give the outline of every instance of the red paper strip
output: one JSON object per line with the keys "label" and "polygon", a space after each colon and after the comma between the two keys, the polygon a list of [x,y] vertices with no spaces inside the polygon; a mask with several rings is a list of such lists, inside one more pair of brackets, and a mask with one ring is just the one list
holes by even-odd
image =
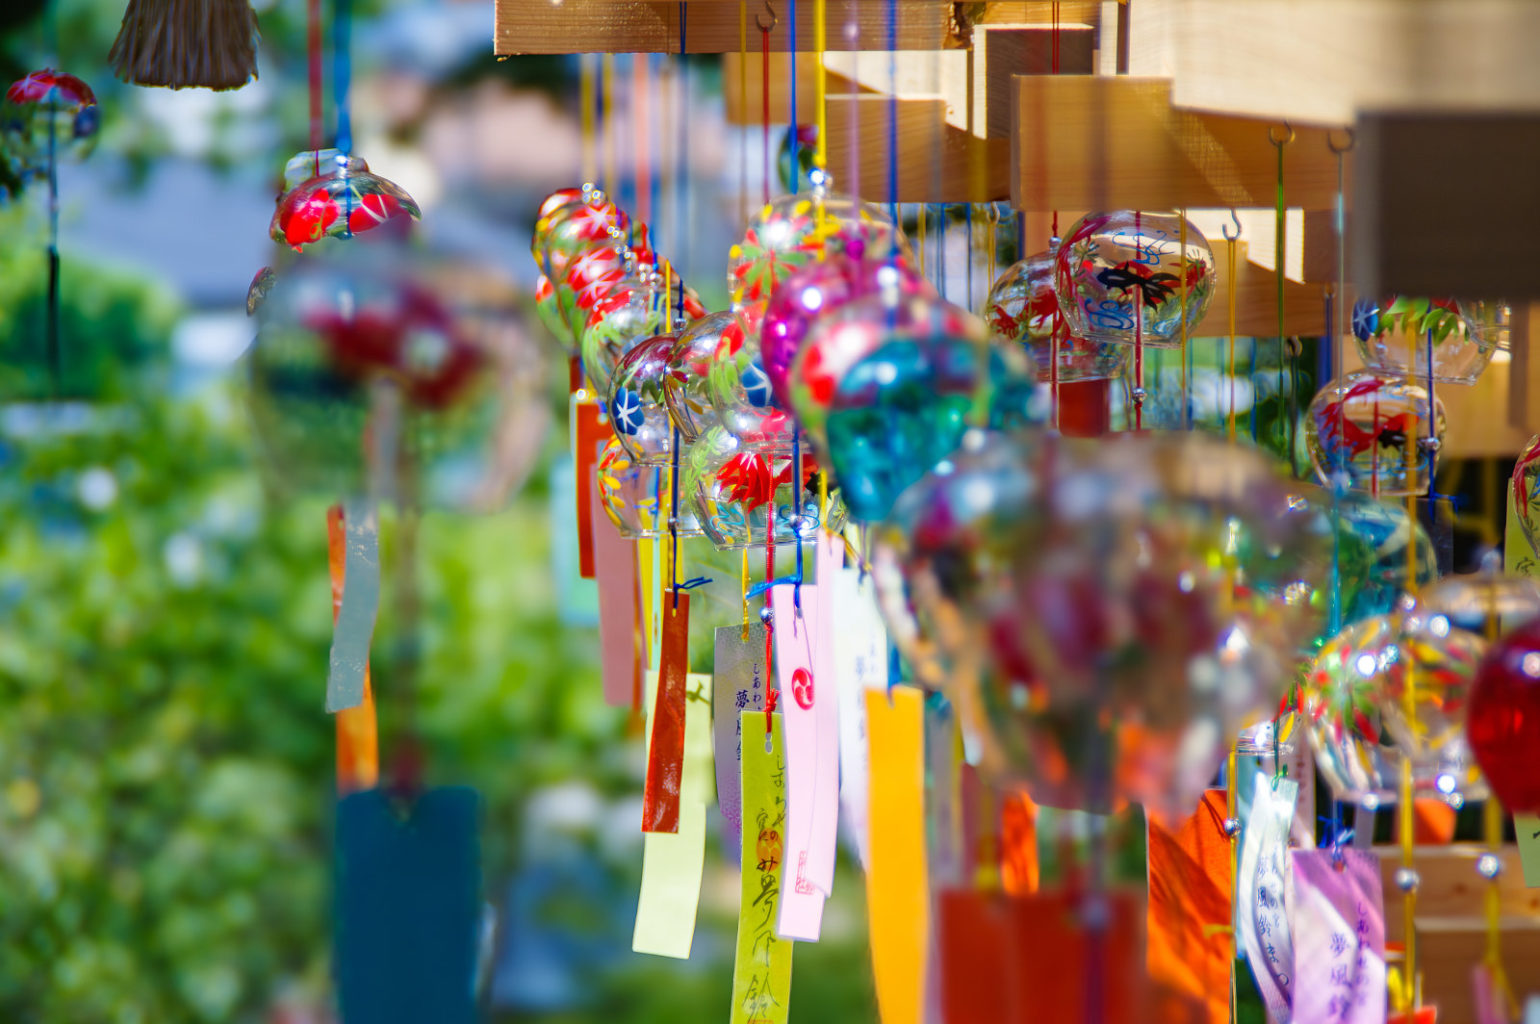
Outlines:
{"label": "red paper strip", "polygon": [[1151,981],[1204,1003],[1207,1019],[1215,1024],[1229,1024],[1229,1003],[1232,944],[1232,913],[1231,844],[1222,827],[1226,817],[1226,793],[1222,790],[1207,790],[1196,812],[1170,830],[1152,820],[1148,827],[1148,869],[1149,881],[1147,965]]}
{"label": "red paper strip", "polygon": [[645,639],[638,625],[640,588],[635,543],[622,537],[604,510],[596,489],[591,489],[589,510],[593,533],[598,601],[602,683],[606,704],[619,707],[632,707],[638,703],[643,671],[646,664]]}
{"label": "red paper strip", "polygon": [[613,432],[607,420],[601,420],[601,410],[598,404],[590,401],[573,403],[574,429],[574,460],[580,577],[587,579],[595,578],[594,538],[591,518],[588,511],[596,493],[595,466],[601,449]]}
{"label": "red paper strip", "polygon": [[[1122,890],[1101,894],[1106,920],[1102,931],[1094,937],[1086,922],[1086,895],[1059,890],[1012,899],[1011,960],[1017,980],[1004,1020],[1036,1024],[1091,1021],[1122,1022],[1150,1020],[1139,962],[1142,945],[1138,894]],[[1100,1006],[1088,1006],[1088,996],[1094,995]]]}
{"label": "red paper strip", "polygon": [[[378,744],[376,712],[369,672],[366,665],[364,677],[364,698],[361,704],[338,711],[335,716],[337,789],[340,795],[373,788],[378,782]],[[328,554],[334,622],[340,612],[344,585],[346,547],[342,505],[330,506],[327,514]]]}
{"label": "red paper strip", "polygon": [[942,1015],[944,1024],[1001,1024],[1013,968],[1009,956],[1012,917],[1008,901],[1000,896],[971,889],[955,889],[940,892],[938,901]]}
{"label": "red paper strip", "polygon": [[660,600],[663,619],[658,688],[653,715],[651,743],[643,806],[643,831],[677,833],[679,825],[680,788],[683,768],[685,711],[687,695],[689,599],[686,594],[663,594]]}

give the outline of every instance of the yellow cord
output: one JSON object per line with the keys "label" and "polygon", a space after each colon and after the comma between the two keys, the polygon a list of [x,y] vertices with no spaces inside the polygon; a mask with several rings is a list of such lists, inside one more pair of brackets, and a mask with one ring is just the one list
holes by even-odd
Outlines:
{"label": "yellow cord", "polygon": [[598,171],[598,158],[595,131],[595,106],[596,88],[594,55],[585,54],[580,56],[580,67],[582,176],[584,183],[595,182]]}
{"label": "yellow cord", "polygon": [[1237,434],[1235,396],[1235,382],[1238,369],[1236,353],[1237,313],[1237,270],[1236,239],[1232,238],[1228,240],[1228,354],[1230,374],[1230,397],[1228,413],[1228,440],[1234,444]]}
{"label": "yellow cord", "polygon": [[[1414,870],[1415,822],[1413,773],[1412,759],[1409,754],[1402,757],[1400,785],[1400,842],[1402,868],[1409,871]],[[1418,471],[1416,455],[1418,440],[1415,434],[1406,439],[1405,455],[1408,471],[1408,493],[1406,499],[1406,510],[1410,526],[1407,547],[1407,591],[1414,599],[1417,594],[1416,496]],[[1415,914],[1416,904],[1416,886],[1406,889],[1404,900],[1405,955],[1403,985],[1403,997],[1409,1013],[1414,1014],[1417,1007],[1416,940]],[[1416,658],[1411,656],[1407,660],[1403,698],[1403,711],[1409,734],[1415,737],[1418,733],[1416,706]]]}
{"label": "yellow cord", "polygon": [[[613,54],[608,54],[602,56],[601,87],[603,99],[603,107],[606,113],[606,129],[614,125],[618,131],[618,120],[613,116],[614,102],[615,59]],[[604,134],[604,187],[607,192],[614,192],[618,183],[617,148],[613,131],[606,130]]]}
{"label": "yellow cord", "polygon": [[1179,234],[1180,316],[1180,355],[1181,363],[1180,372],[1181,390],[1183,397],[1182,425],[1188,427],[1191,402],[1188,392],[1187,368],[1188,362],[1188,304],[1187,249],[1188,239],[1186,211],[1183,207],[1179,212],[1180,222]]}

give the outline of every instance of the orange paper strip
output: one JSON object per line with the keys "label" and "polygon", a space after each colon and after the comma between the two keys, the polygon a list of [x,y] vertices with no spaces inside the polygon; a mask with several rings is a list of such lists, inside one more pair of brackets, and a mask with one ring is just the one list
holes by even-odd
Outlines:
{"label": "orange paper strip", "polygon": [[1036,827],[1037,806],[1027,794],[1019,793],[1006,793],[1002,797],[999,830],[1001,883],[1007,893],[1014,895],[1027,895],[1037,892],[1039,883],[1039,864]]}
{"label": "orange paper strip", "polygon": [[[369,672],[366,665],[364,679],[364,696],[362,704],[338,711],[335,716],[337,789],[339,796],[375,787],[378,780],[378,745],[376,712]],[[334,622],[340,612],[344,583],[346,554],[342,505],[330,506],[327,515],[328,551]]]}
{"label": "orange paper strip", "polygon": [[865,693],[869,752],[869,826],[872,839],[867,876],[867,902],[876,993],[882,1024],[922,1024],[929,912],[924,817],[923,696],[913,687],[897,686],[886,692],[871,689]]}
{"label": "orange paper strip", "polygon": [[1196,812],[1171,829],[1151,820],[1148,827],[1148,870],[1149,882],[1147,963],[1150,980],[1174,992],[1202,1001],[1206,1009],[1206,1019],[1214,1024],[1229,1024],[1230,972],[1233,945],[1232,910],[1231,844],[1222,827],[1226,817],[1226,793],[1222,790],[1207,790]]}

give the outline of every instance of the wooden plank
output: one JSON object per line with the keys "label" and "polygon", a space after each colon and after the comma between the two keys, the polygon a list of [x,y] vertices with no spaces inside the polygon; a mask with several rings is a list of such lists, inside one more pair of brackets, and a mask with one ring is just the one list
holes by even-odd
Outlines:
{"label": "wooden plank", "polygon": [[[987,202],[1005,198],[1009,190],[1008,142],[980,139],[945,123],[945,101],[939,98],[892,101],[882,96],[858,96],[853,103],[847,98],[829,105],[829,160],[836,172],[851,164],[850,147],[858,147],[859,195],[873,202],[888,202],[894,199],[890,170],[896,163],[897,202]],[[897,110],[896,135],[889,135],[893,109]]]}
{"label": "wooden plank", "polygon": [[1353,276],[1367,292],[1438,295],[1511,300],[1540,299],[1535,238],[1540,232],[1540,191],[1534,187],[1535,168],[1540,165],[1540,114],[1501,114],[1390,111],[1365,114],[1359,121],[1350,252]]}
{"label": "wooden plank", "polygon": [[[494,14],[494,46],[497,55],[603,52],[680,52],[680,12],[678,3],[652,3],[636,0],[496,0]],[[865,0],[827,0],[826,25],[840,27],[827,33],[826,49],[849,50],[879,46],[901,50],[938,50],[949,44],[952,4],[940,0],[906,0],[897,8],[898,22],[891,38],[887,5]],[[697,3],[685,12],[685,51],[692,53],[725,53],[740,51],[739,8],[731,3]],[[814,3],[796,4],[796,49],[811,50],[814,39]],[[770,34],[770,50],[780,53],[791,49],[789,12],[777,1],[778,19]],[[748,47],[759,49],[762,41],[754,20],[756,12],[764,14],[762,2],[748,9]]]}
{"label": "wooden plank", "polygon": [[[1418,917],[1453,918],[1483,915],[1487,883],[1475,870],[1476,859],[1487,850],[1478,844],[1460,843],[1446,846],[1418,846],[1415,851],[1415,862],[1419,877],[1417,908]],[[1502,912],[1505,917],[1533,917],[1540,921],[1540,889],[1525,888],[1517,846],[1508,844],[1499,851],[1504,867],[1497,881]],[[1386,928],[1389,941],[1401,942],[1404,932],[1404,902],[1392,895],[1399,893],[1393,878],[1400,865],[1400,847],[1376,846],[1386,895]]]}
{"label": "wooden plank", "polygon": [[1540,318],[1540,304],[1514,305],[1510,332],[1512,359],[1508,407],[1508,425],[1526,436],[1540,432]]}
{"label": "wooden plank", "polygon": [[[1238,336],[1274,337],[1278,335],[1276,276],[1272,271],[1253,262],[1248,257],[1247,242],[1237,241],[1237,255],[1236,332]],[[1285,277],[1284,286],[1284,336],[1313,336],[1320,335],[1324,318],[1320,286],[1305,284]],[[1229,273],[1225,239],[1218,238],[1209,240],[1216,256],[1217,285],[1209,308],[1204,318],[1191,333],[1193,337],[1220,336],[1229,334]]]}
{"label": "wooden plank", "polygon": [[[1486,946],[1485,919],[1475,915],[1454,918],[1419,915],[1417,919],[1418,937],[1418,970],[1422,974],[1424,1003],[1438,1005],[1438,1024],[1479,1024],[1473,997],[1471,971],[1483,958]],[[1529,993],[1540,974],[1540,919],[1532,916],[1504,917],[1501,921],[1503,958],[1505,969],[1521,1000]]]}
{"label": "wooden plank", "polygon": [[1092,64],[1097,32],[1091,25],[1061,26],[1056,32],[1052,27],[1024,25],[983,25],[974,29],[975,65],[973,131],[991,138],[1008,138],[1017,127],[1012,112],[1013,76],[1018,75],[1040,75],[1054,73],[1054,46],[1058,47],[1058,71],[1063,74],[1090,75],[1094,69]]}
{"label": "wooden plank", "polygon": [[[1417,906],[1418,969],[1423,975],[1424,1003],[1439,1005],[1438,1024],[1476,1024],[1469,971],[1483,959],[1486,941],[1484,911],[1486,883],[1475,871],[1475,861],[1485,849],[1475,844],[1456,844],[1448,846],[1416,848],[1415,864],[1419,875]],[[1540,889],[1525,888],[1516,846],[1506,844],[1500,852],[1504,868],[1497,881],[1501,908],[1501,924],[1504,960],[1509,977],[1519,983],[1540,977]],[[1404,903],[1393,880],[1400,863],[1399,847],[1377,847],[1385,893],[1385,921],[1388,942],[1404,942]],[[1517,985],[1522,997],[1526,985]],[[1468,390],[1449,388],[1446,392]]]}
{"label": "wooden plank", "polygon": [[[1163,79],[1064,75],[1015,77],[1015,122],[1019,127],[1012,137],[1011,200],[1023,210],[1272,206],[1276,196],[1277,151],[1269,140],[1269,130],[1282,130],[1261,121],[1180,111],[1171,106],[1171,83]],[[1336,159],[1325,146],[1326,130],[1300,128],[1283,150],[1286,203],[1312,210],[1335,205]]]}
{"label": "wooden plank", "polygon": [[[722,83],[728,124],[760,126],[763,119],[764,55],[756,49],[741,59],[737,52],[723,54]],[[774,128],[783,128],[791,122],[791,82],[792,54],[772,53],[769,58],[770,82],[770,120]],[[810,123],[815,121],[813,106],[816,64],[813,55],[801,54],[795,62],[799,122]],[[838,96],[854,91],[867,92],[871,91],[832,71],[825,75],[830,103]],[[740,92],[740,81],[746,90]]]}
{"label": "wooden plank", "polygon": [[1129,70],[1132,74],[1168,76],[1175,80],[1173,99],[1178,107],[1266,119],[1287,119],[1296,124],[1349,125],[1363,109],[1436,106],[1447,109],[1540,110],[1540,62],[1534,59],[1534,40],[1540,36],[1540,5],[1528,0],[1366,0],[1249,0],[1240,11],[1231,0],[1146,0],[1127,7],[1133,20]]}

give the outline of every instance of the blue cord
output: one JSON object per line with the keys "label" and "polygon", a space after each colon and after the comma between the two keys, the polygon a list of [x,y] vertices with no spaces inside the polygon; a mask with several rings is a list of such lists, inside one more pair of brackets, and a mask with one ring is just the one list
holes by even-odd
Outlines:
{"label": "blue cord", "polygon": [[796,16],[796,0],[789,0],[788,9],[788,47],[790,62],[790,189],[795,194],[800,188],[798,123]]}
{"label": "blue cord", "polygon": [[334,87],[337,116],[336,148],[345,156],[351,155],[352,141],[349,98],[350,78],[350,26],[351,0],[335,0],[333,28],[334,32]]}
{"label": "blue cord", "polygon": [[896,0],[888,0],[887,8],[888,20],[888,39],[890,82],[888,155],[889,199],[892,220],[895,226],[901,225],[898,203],[898,180],[897,127],[898,115],[896,54],[897,50],[897,11]]}

